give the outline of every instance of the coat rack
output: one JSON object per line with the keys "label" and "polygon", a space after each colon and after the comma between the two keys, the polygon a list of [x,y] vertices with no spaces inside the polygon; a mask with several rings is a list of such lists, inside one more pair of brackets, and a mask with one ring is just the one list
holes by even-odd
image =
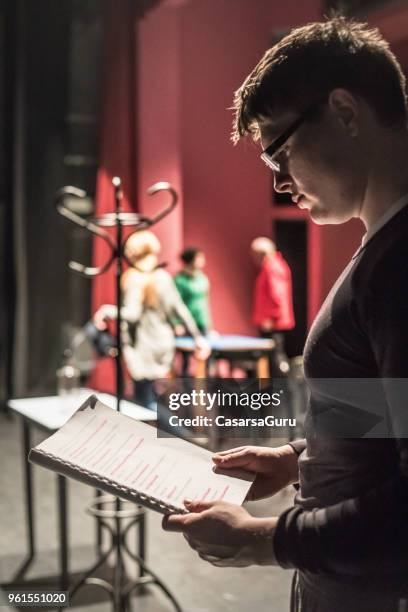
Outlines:
{"label": "coat rack", "polygon": [[[93,504],[86,510],[97,519],[98,531],[99,558],[96,562],[69,591],[72,598],[86,583],[101,587],[110,594],[113,605],[113,612],[125,612],[130,609],[130,596],[133,591],[142,589],[147,584],[157,584],[172,603],[177,612],[183,612],[173,595],[153,571],[145,564],[145,509],[139,506],[124,508],[124,503],[118,498],[97,495]],[[85,229],[92,235],[103,239],[110,251],[107,260],[102,266],[92,267],[73,261],[69,262],[69,268],[87,278],[94,278],[106,272],[111,266],[115,264],[115,279],[117,315],[116,331],[117,341],[117,349],[115,357],[116,383],[116,408],[119,412],[123,393],[123,378],[121,324],[122,287],[121,282],[124,260],[132,266],[125,253],[127,242],[134,233],[152,227],[169,214],[175,208],[178,198],[175,189],[167,182],[157,182],[147,190],[149,197],[164,191],[170,195],[170,202],[157,214],[151,218],[136,213],[123,211],[121,205],[123,196],[120,177],[113,177],[112,182],[114,190],[115,211],[87,220],[68,208],[67,199],[81,199],[86,197],[86,191],[70,186],[64,187],[56,193],[55,204],[58,212],[72,223]],[[117,554],[111,582],[93,575],[105,564],[112,553]],[[125,566],[126,555],[137,562],[139,569],[138,579],[130,580],[127,576]],[[127,542],[130,527],[138,524],[138,554],[131,551]],[[110,534],[111,542],[108,550],[102,553],[100,545],[100,536],[103,528]],[[124,226],[136,228],[123,240],[123,230]],[[115,240],[104,228],[115,228]],[[113,525],[107,522],[107,519],[113,521]],[[127,523],[123,525],[125,518]]]}

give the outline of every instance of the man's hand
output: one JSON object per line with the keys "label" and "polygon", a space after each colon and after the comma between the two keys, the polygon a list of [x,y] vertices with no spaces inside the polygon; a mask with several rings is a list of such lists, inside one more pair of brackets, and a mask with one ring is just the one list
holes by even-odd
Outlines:
{"label": "man's hand", "polygon": [[242,567],[254,564],[271,565],[276,563],[273,548],[272,538],[277,519],[273,518],[254,518],[243,508],[239,506],[220,501],[211,502],[189,501],[185,500],[185,505],[190,514],[179,514],[165,516],[163,520],[163,528],[168,531],[182,532],[191,547],[196,550],[201,558],[217,566]]}
{"label": "man's hand", "polygon": [[298,455],[289,444],[274,448],[251,446],[246,446],[235,448],[215,454],[213,460],[217,467],[224,469],[241,468],[245,469],[251,472],[255,472],[256,476],[253,484],[247,495],[247,500],[254,500],[272,496],[285,487],[298,481]]}

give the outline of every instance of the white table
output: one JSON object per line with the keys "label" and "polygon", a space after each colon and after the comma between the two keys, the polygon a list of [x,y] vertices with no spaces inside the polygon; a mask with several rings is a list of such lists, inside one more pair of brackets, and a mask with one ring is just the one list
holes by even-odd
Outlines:
{"label": "white table", "polygon": [[[31,398],[11,399],[7,403],[11,410],[22,417],[23,427],[23,447],[28,536],[28,556],[17,572],[12,582],[16,583],[22,579],[35,556],[34,496],[32,472],[32,467],[27,458],[32,445],[31,440],[31,428],[34,426],[51,433],[62,427],[91,394],[97,395],[98,399],[111,408],[116,410],[116,398],[112,395],[88,389],[81,389],[76,395],[62,397],[52,396]],[[60,587],[62,591],[68,588],[69,573],[68,555],[69,551],[68,540],[67,500],[66,477],[58,475],[58,487],[59,533]],[[126,400],[121,400],[121,412],[128,416],[139,420],[152,422],[158,420],[155,412]],[[142,519],[139,529],[139,554],[143,559],[145,555],[145,542],[144,521]],[[100,529],[98,524],[98,545],[100,545]]]}
{"label": "white table", "polygon": [[[116,410],[116,400],[115,396],[105,393],[94,391],[90,389],[81,389],[79,392],[65,397],[53,396],[30,398],[14,399],[8,400],[8,406],[15,412],[39,426],[53,432],[63,426],[91,394],[95,394],[101,402]],[[121,399],[121,412],[127,416],[140,420],[147,421],[154,421],[158,418],[155,412],[126,400]]]}

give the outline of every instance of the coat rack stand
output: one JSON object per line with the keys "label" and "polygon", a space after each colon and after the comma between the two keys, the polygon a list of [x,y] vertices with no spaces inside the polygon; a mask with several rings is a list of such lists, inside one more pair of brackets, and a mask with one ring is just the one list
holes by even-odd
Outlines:
{"label": "coat rack stand", "polygon": [[[94,501],[86,511],[96,519],[98,531],[98,558],[95,564],[81,576],[80,580],[68,590],[72,599],[84,585],[98,586],[106,591],[112,599],[112,612],[127,612],[131,609],[130,596],[135,591],[141,592],[146,585],[153,584],[157,585],[171,602],[177,612],[182,612],[181,608],[174,596],[151,568],[145,563],[146,512],[144,508],[110,496],[100,495],[99,491]],[[126,258],[125,249],[127,241],[135,232],[151,227],[170,213],[177,204],[177,193],[168,182],[157,182],[149,188],[148,194],[152,196],[160,192],[167,192],[171,197],[170,203],[152,219],[137,213],[123,212],[121,206],[122,198],[121,179],[115,176],[112,181],[115,201],[115,212],[106,214],[91,220],[84,219],[67,206],[68,199],[85,197],[87,193],[74,187],[65,187],[56,193],[56,208],[59,213],[72,222],[104,240],[108,247],[110,255],[105,263],[98,267],[91,267],[72,261],[68,265],[74,271],[88,278],[93,278],[104,273],[114,264],[115,268],[115,276],[117,319],[116,327],[117,347],[115,358],[116,384],[116,410],[120,411],[123,387],[122,340],[121,336],[122,322],[121,310],[123,262]],[[106,565],[113,554],[116,558],[111,581],[95,576],[96,572]],[[127,540],[133,526],[138,526],[138,553],[131,550]],[[138,568],[138,577],[134,579],[129,578],[125,566],[126,558],[137,562]],[[109,535],[110,543],[106,551],[102,551],[101,538],[103,530]],[[124,240],[122,231],[125,226],[135,228]],[[115,227],[115,240],[104,228]]]}

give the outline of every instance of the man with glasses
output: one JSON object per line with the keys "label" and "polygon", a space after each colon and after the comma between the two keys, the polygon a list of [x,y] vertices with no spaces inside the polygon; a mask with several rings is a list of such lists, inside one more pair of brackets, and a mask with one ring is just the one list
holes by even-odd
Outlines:
{"label": "man with glasses", "polygon": [[408,384],[408,143],[405,80],[400,65],[377,30],[338,17],[298,28],[267,52],[235,95],[234,142],[248,133],[262,142],[262,160],[273,170],[275,191],[290,193],[294,204],[308,211],[313,222],[337,224],[359,217],[367,229],[362,244],[329,293],[309,333],[304,352],[305,375],[311,391],[306,425],[306,439],[273,449],[244,447],[217,454],[213,461],[222,468],[243,467],[257,473],[250,497],[255,499],[271,495],[290,483],[299,483],[294,506],[278,517],[253,518],[242,508],[220,502],[186,502],[190,514],[166,517],[163,527],[182,532],[201,557],[218,566],[267,564],[296,569],[290,608],[295,612],[400,612],[408,609]]}

